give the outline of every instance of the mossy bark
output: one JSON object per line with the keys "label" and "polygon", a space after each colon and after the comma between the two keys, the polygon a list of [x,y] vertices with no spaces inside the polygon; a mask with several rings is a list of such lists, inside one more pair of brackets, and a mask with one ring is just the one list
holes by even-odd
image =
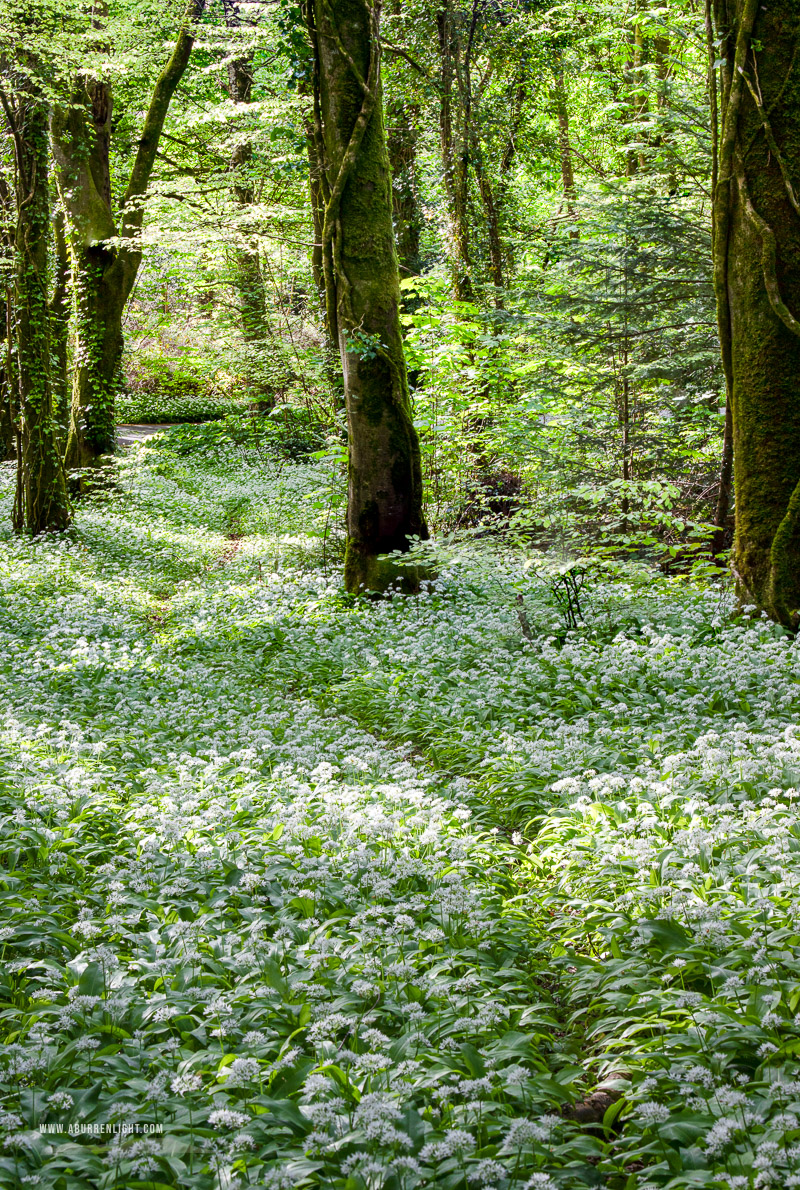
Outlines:
{"label": "mossy bark", "polygon": [[309,169],[309,194],[313,236],[311,255],[312,274],[314,283],[315,302],[322,326],[323,342],[322,351],[324,372],[334,408],[341,408],[343,401],[342,385],[335,331],[330,325],[326,290],[325,271],[323,255],[323,240],[325,209],[325,193],[324,166],[321,157],[322,147],[321,136],[316,135],[314,118],[308,115],[305,122],[306,144]]}
{"label": "mossy bark", "polygon": [[65,475],[55,429],[51,375],[50,313],[48,304],[49,246],[50,227],[48,167],[49,154],[47,109],[37,96],[18,98],[14,118],[17,188],[17,224],[15,240],[15,283],[14,306],[17,353],[16,379],[18,384],[19,440],[16,495],[13,513],[14,530],[36,534],[49,530],[62,530],[69,525],[71,518]]}
{"label": "mossy bark", "polygon": [[800,617],[800,309],[800,209],[792,179],[800,153],[800,66],[794,48],[800,13],[800,0],[778,0],[764,8],[755,0],[715,0],[716,32],[723,37],[723,97],[714,234],[715,274],[723,358],[731,398],[736,502],[736,529],[732,563],[741,601],[757,605],[784,625],[797,628]]}
{"label": "mossy bark", "polygon": [[70,108],[54,110],[51,126],[59,189],[67,212],[75,335],[75,348],[71,398],[71,414],[65,454],[68,469],[89,465],[99,456],[115,450],[114,403],[120,377],[123,343],[122,316],[138,267],[140,254],[126,245],[118,246],[113,242],[118,233],[112,209],[109,152],[112,106],[110,87],[105,83],[94,83],[74,95]]}
{"label": "mossy bark", "polygon": [[403,571],[385,554],[407,551],[411,537],[428,537],[422,509],[422,484],[419,445],[412,421],[399,317],[400,291],[392,222],[392,192],[381,101],[377,13],[361,0],[310,0],[306,13],[314,49],[317,128],[324,165],[325,211],[323,253],[330,326],[335,326],[343,370],[349,433],[349,464],[345,585],[350,592],[385,590]]}
{"label": "mossy bark", "polygon": [[[232,189],[240,214],[230,254],[233,284],[238,300],[242,335],[251,355],[248,364],[253,376],[259,376],[261,365],[267,353],[271,334],[267,313],[267,299],[253,220],[253,210],[256,198],[252,177],[253,149],[251,139],[245,134],[235,146],[231,156]],[[236,105],[250,104],[254,79],[252,50],[244,42],[242,55],[230,57],[227,67],[229,99]],[[240,0],[223,0],[225,21],[229,31],[246,30],[251,19],[250,14],[243,15]],[[274,405],[275,391],[259,377],[253,395],[260,408],[267,409]]]}
{"label": "mossy bark", "polygon": [[474,138],[473,165],[486,219],[488,239],[491,281],[494,288],[494,302],[497,309],[505,308],[503,293],[505,288],[504,269],[504,249],[500,231],[499,209],[492,183],[485,166],[477,134]]}
{"label": "mossy bark", "polygon": [[137,275],[142,256],[140,236],[144,215],[144,201],[169,105],[189,61],[194,41],[192,23],[201,15],[206,0],[190,0],[170,58],[155,83],[128,183],[116,210],[112,204],[110,154],[112,127],[112,93],[108,83],[94,80],[80,86],[67,107],[54,110],[50,124],[61,199],[66,212],[71,260],[76,337],[71,404],[71,421],[65,456],[67,468],[86,466],[115,448],[115,398],[120,382],[123,345],[122,316]]}

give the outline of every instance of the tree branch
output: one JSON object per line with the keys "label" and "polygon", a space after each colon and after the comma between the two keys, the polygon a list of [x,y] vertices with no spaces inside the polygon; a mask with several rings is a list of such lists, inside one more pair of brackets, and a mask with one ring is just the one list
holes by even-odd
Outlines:
{"label": "tree branch", "polygon": [[384,42],[382,42],[382,48],[384,52],[404,59],[420,74],[435,86],[439,86],[432,77],[427,69],[422,65],[407,51],[400,47]]}
{"label": "tree branch", "polygon": [[156,83],[145,120],[134,165],[122,203],[123,214],[122,235],[126,238],[141,228],[143,217],[142,203],[132,201],[144,197],[151,176],[159,141],[171,99],[187,67],[194,43],[194,34],[190,27],[201,15],[205,6],[205,0],[190,0],[189,5],[172,54]]}
{"label": "tree branch", "polygon": [[773,310],[790,332],[800,338],[800,323],[791,313],[782,298],[777,275],[777,247],[775,235],[767,221],[757,212],[751,200],[743,167],[739,170],[739,180],[740,192],[746,213],[761,237],[762,243],[762,270],[766,291]]}
{"label": "tree branch", "polygon": [[763,104],[757,73],[755,87],[747,75],[743,73],[744,80],[750,92],[762,121],[762,125],[769,148],[774,155],[779,166],[789,200],[796,213],[800,216],[800,205],[796,196],[788,169],[775,139],[768,116]]}

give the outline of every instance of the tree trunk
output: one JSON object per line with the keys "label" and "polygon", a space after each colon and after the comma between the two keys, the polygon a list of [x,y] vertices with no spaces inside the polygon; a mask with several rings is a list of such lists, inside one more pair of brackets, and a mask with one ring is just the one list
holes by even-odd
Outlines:
{"label": "tree trunk", "polygon": [[[14,371],[14,361],[12,351],[13,327],[14,323],[12,289],[8,287],[0,291],[0,461],[15,458],[16,440],[14,425],[17,386]],[[0,175],[0,209],[2,221],[0,225],[0,251],[5,262],[13,261],[13,230],[15,205],[14,197],[4,179]]]}
{"label": "tree trunk", "polygon": [[0,328],[2,328],[2,358],[0,358],[0,461],[14,459],[16,452],[15,413],[17,388],[12,351],[13,303],[10,289],[0,297]]}
{"label": "tree trunk", "polygon": [[309,193],[314,239],[311,258],[313,279],[320,303],[327,339],[332,338],[330,329],[327,325],[325,277],[322,242],[325,206],[325,199],[322,174],[323,168],[316,147],[312,123],[309,119],[306,128],[306,140],[309,169]]}
{"label": "tree trunk", "polygon": [[136,273],[126,267],[128,254],[121,252],[116,259],[104,244],[91,244],[73,253],[73,283],[75,310],[75,350],[70,425],[65,453],[65,464],[69,469],[87,466],[100,456],[115,450],[115,398],[122,381],[122,358],[124,342],[122,327],[123,313]]}
{"label": "tree trunk", "polygon": [[486,170],[479,140],[476,133],[473,137],[473,165],[486,219],[488,236],[491,280],[494,287],[494,302],[497,309],[504,309],[503,293],[505,286],[503,263],[504,253],[500,230],[499,213],[493,186]]}
{"label": "tree trunk", "polygon": [[625,99],[623,114],[627,144],[625,152],[625,176],[632,177],[636,175],[640,166],[644,167],[645,161],[641,148],[634,147],[634,141],[641,141],[643,130],[638,126],[647,110],[648,98],[642,82],[642,68],[644,57],[644,40],[640,21],[637,15],[641,9],[641,0],[634,0],[634,26],[628,31],[625,60],[622,65],[622,70]]}
{"label": "tree trunk", "polygon": [[[510,179],[512,166],[517,152],[517,139],[522,122],[524,107],[528,92],[529,80],[527,67],[524,63],[518,69],[512,84],[509,99],[509,119],[504,146],[499,165],[499,176],[496,197],[496,206],[501,227],[506,221],[506,211],[511,193]],[[505,260],[505,277],[510,278],[515,270],[515,257],[512,238],[506,230],[504,242]]]}
{"label": "tree trunk", "polygon": [[718,494],[714,520],[715,530],[712,541],[712,555],[715,559],[721,554],[725,546],[725,538],[730,507],[733,473],[733,431],[731,402],[727,402],[726,406]]}
{"label": "tree trunk", "polygon": [[[306,117],[305,123],[306,143],[309,168],[309,193],[314,241],[311,256],[312,274],[322,325],[323,338],[322,359],[324,372],[335,408],[342,405],[341,380],[335,327],[330,326],[326,289],[323,247],[323,238],[326,196],[321,128],[318,110]],[[318,109],[318,95],[314,102]]]}
{"label": "tree trunk", "polygon": [[70,296],[69,291],[70,271],[63,210],[58,210],[53,221],[55,248],[54,286],[50,304],[51,344],[53,367],[52,381],[56,430],[58,439],[63,450],[68,431],[70,406],[68,368],[68,340],[70,316]]}
{"label": "tree trunk", "polygon": [[403,99],[398,99],[387,109],[387,145],[391,170],[395,241],[401,278],[420,275],[420,238],[422,219],[418,198],[418,188],[416,172],[418,134],[416,123],[419,116],[419,106],[409,104]]}
{"label": "tree trunk", "polygon": [[[559,154],[563,189],[568,216],[571,222],[575,223],[575,202],[576,194],[569,114],[563,68],[559,68],[555,74],[554,97],[559,128]],[[570,232],[570,237],[576,239],[580,236],[577,227],[573,227]]]}
{"label": "tree trunk", "polygon": [[143,205],[169,104],[187,66],[195,39],[190,24],[200,17],[206,0],[191,0],[171,56],[156,81],[117,223],[111,207],[110,160],[112,97],[109,83],[94,80],[78,90],[68,108],[53,111],[51,127],[59,190],[67,215],[76,308],[76,334],[71,417],[65,460],[67,467],[84,467],[115,448],[115,397],[120,383],[123,345],[122,317],[142,260],[140,236],[144,215]]}
{"label": "tree trunk", "polygon": [[723,34],[723,117],[714,208],[714,266],[723,362],[731,398],[737,521],[732,562],[740,599],[764,609],[774,619],[790,627],[798,627],[800,600],[800,324],[800,209],[789,171],[800,154],[800,71],[793,52],[798,13],[797,0],[776,0],[766,10],[755,0],[715,0],[716,32]]}
{"label": "tree trunk", "polygon": [[[267,343],[270,337],[268,324],[266,296],[257,243],[248,211],[255,203],[255,192],[249,171],[253,155],[251,140],[246,135],[237,144],[231,156],[231,167],[234,177],[233,192],[242,217],[231,251],[234,287],[238,296],[242,333],[246,344],[255,352],[266,355]],[[234,104],[250,104],[254,79],[252,50],[248,50],[230,60],[227,67],[229,97]],[[226,24],[229,30],[242,29],[243,23],[239,0],[222,0]],[[274,404],[274,392],[262,382],[259,386],[258,400]],[[259,360],[254,360],[254,371],[259,372]]]}
{"label": "tree trunk", "polygon": [[51,378],[50,319],[48,305],[48,245],[50,230],[48,164],[49,152],[47,111],[41,98],[21,94],[12,118],[16,157],[17,221],[15,240],[15,299],[19,425],[20,429],[17,462],[17,486],[13,517],[14,530],[36,534],[48,530],[64,530],[71,520],[64,470],[55,432]]}
{"label": "tree trunk", "polygon": [[[635,123],[641,124],[646,118],[649,111],[649,98],[643,74],[645,59],[645,42],[641,24],[637,22],[634,30],[633,51],[633,71],[636,90],[633,97]],[[639,168],[644,171],[647,166],[646,156],[644,150],[640,148],[637,155]],[[640,140],[643,135],[643,129],[638,134]]]}
{"label": "tree trunk", "polygon": [[[711,556],[717,559],[724,549],[731,499],[733,475],[733,438],[731,376],[729,367],[726,362],[724,368],[726,385],[725,400],[725,416],[717,501],[714,520],[715,531],[712,539]],[[717,85],[717,51],[712,8],[713,0],[705,0],[705,27],[708,68],[707,72],[711,141],[712,246],[712,254],[716,260],[713,200],[717,190],[719,155],[719,109]],[[716,393],[712,398],[716,404]]]}
{"label": "tree trunk", "polygon": [[361,0],[308,0],[306,11],[315,60],[315,105],[324,167],[326,200],[323,234],[323,252],[329,320],[336,329],[343,370],[349,434],[349,469],[345,582],[348,591],[383,591],[404,573],[395,562],[380,557],[394,551],[408,551],[411,537],[428,537],[422,510],[422,480],[418,439],[412,423],[399,316],[399,276],[393,236],[391,181],[382,112],[378,11]]}
{"label": "tree trunk", "polygon": [[[440,61],[440,87],[439,126],[445,190],[449,211],[451,227],[450,253],[452,264],[454,294],[457,300],[468,302],[473,300],[472,269],[468,213],[468,150],[466,140],[470,112],[462,110],[454,114],[453,97],[458,51],[451,0],[445,0],[437,15],[437,26]],[[469,60],[461,66],[464,79],[469,78]]]}
{"label": "tree trunk", "polygon": [[75,350],[71,400],[71,416],[64,460],[68,468],[84,467],[115,448],[114,401],[120,373],[123,341],[121,324],[123,308],[136,271],[125,267],[131,254],[128,246],[115,247],[112,242],[118,231],[111,211],[110,146],[112,99],[109,83],[93,82],[75,94],[70,108],[53,110],[51,126],[59,189],[68,217],[75,311]]}

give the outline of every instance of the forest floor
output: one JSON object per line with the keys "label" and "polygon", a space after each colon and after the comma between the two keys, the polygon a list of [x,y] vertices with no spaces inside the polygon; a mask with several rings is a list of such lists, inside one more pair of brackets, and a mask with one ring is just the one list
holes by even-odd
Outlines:
{"label": "forest floor", "polygon": [[163,431],[170,429],[170,425],[165,423],[159,424],[126,424],[117,426],[117,441],[119,446],[124,448],[133,446],[150,438]]}
{"label": "forest floor", "polygon": [[[267,463],[211,439],[188,448],[174,428],[117,460],[113,482],[81,500],[71,532],[31,542],[0,534],[0,751],[2,1008],[0,1186],[190,1188],[289,1187],[579,1190],[800,1185],[800,900],[800,726],[800,656],[791,639],[763,620],[734,614],[726,591],[627,567],[593,581],[580,630],[566,631],[550,582],[511,553],[453,549],[422,596],[367,602],[344,596],[328,530],[331,475],[323,464]],[[7,524],[13,476],[0,470],[0,509]]]}

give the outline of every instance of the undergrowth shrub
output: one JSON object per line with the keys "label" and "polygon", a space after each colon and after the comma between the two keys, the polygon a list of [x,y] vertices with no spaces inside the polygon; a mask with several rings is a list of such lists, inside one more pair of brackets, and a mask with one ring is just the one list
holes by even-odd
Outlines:
{"label": "undergrowth shrub", "polygon": [[125,361],[125,389],[117,398],[117,420],[123,424],[152,424],[209,421],[246,405],[246,400],[234,383],[234,378],[220,373],[208,373],[189,361],[168,359],[162,356],[138,355]]}

